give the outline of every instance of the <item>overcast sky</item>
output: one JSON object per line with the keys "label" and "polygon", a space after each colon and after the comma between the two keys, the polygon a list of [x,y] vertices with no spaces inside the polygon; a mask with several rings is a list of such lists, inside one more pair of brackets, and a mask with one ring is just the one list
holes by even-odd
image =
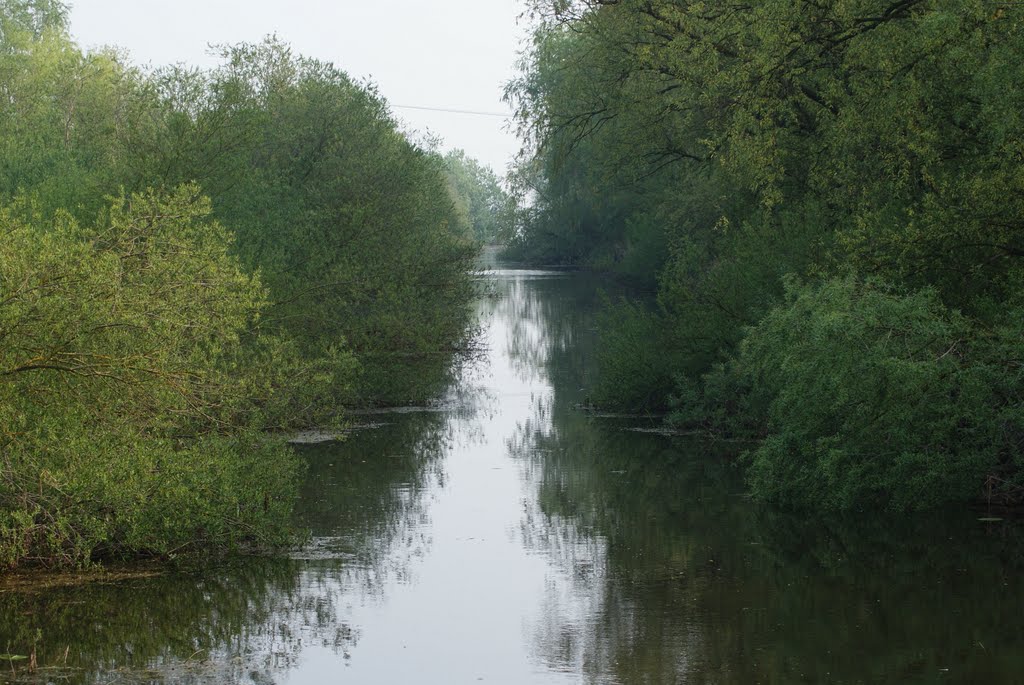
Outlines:
{"label": "overcast sky", "polygon": [[209,44],[252,42],[274,32],[304,55],[333,63],[357,79],[371,78],[410,130],[429,130],[445,139],[445,148],[460,147],[502,175],[519,146],[505,119],[498,116],[471,115],[399,108],[405,106],[503,113],[510,109],[500,100],[504,84],[511,76],[525,27],[516,20],[522,9],[518,0],[289,0],[285,2],[265,0],[71,0],[71,33],[85,49],[113,44],[127,50],[137,64],[161,65],[180,62],[209,67],[218,62],[208,51]]}

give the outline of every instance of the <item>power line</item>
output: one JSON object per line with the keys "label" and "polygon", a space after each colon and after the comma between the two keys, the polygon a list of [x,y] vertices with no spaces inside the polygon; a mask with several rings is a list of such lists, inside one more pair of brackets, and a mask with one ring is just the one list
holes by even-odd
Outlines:
{"label": "power line", "polygon": [[402,105],[390,105],[394,108],[399,109],[406,109],[430,111],[462,114],[484,116],[489,116],[507,118],[514,116],[510,113],[502,113],[457,109],[434,107]]}

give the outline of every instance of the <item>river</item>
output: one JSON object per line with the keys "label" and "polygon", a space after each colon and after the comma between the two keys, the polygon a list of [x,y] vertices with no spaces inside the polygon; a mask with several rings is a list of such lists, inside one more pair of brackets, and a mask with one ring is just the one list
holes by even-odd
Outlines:
{"label": "river", "polygon": [[593,371],[594,313],[601,303],[599,278],[585,274],[508,268],[491,263],[478,304],[484,353],[461,367],[444,399],[435,406],[353,415],[356,429],[345,442],[300,447],[311,465],[297,516],[312,533],[310,545],[285,560],[248,560],[207,572],[0,592],[0,651],[23,654],[35,642],[39,669],[29,674],[25,661],[12,662],[7,679],[34,682],[133,683],[380,683],[384,684],[533,683],[1024,683],[1024,543],[1018,522],[979,522],[984,513],[960,508],[911,518],[864,512],[845,520],[821,520],[779,512],[749,501],[734,463],[739,447],[657,434],[651,420],[597,416],[579,409]]}

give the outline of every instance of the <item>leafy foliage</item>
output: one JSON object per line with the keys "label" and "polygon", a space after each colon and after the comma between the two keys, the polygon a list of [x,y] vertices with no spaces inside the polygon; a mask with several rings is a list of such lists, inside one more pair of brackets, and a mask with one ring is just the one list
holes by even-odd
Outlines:
{"label": "leafy foliage", "polygon": [[468,273],[476,250],[458,219],[440,167],[431,154],[412,145],[397,129],[382,98],[371,88],[358,85],[331,65],[293,55],[288,47],[270,38],[262,44],[225,48],[225,65],[214,73],[189,76],[175,71],[164,73],[165,120],[147,174],[164,179],[197,180],[212,197],[216,215],[236,231],[240,258],[252,269],[259,269],[273,296],[269,322],[300,341],[307,355],[316,356],[343,342],[358,357],[364,372],[352,392],[339,385],[338,402],[400,402],[420,399],[430,391],[409,387],[407,377],[438,376],[421,367],[443,365],[466,331],[470,290]]}
{"label": "leafy foliage", "polygon": [[607,308],[598,322],[601,335],[596,355],[601,372],[602,383],[597,386],[591,399],[598,407],[620,404],[638,411],[658,410],[672,388],[672,378],[668,373],[669,365],[665,363],[668,341],[655,312],[648,311],[643,305],[624,300]]}
{"label": "leafy foliage", "polygon": [[[277,39],[222,48],[223,66],[207,72],[177,66],[146,72],[130,67],[116,50],[83,53],[68,35],[66,5],[48,0],[0,0],[0,338],[0,451],[0,553],[3,563],[83,563],[100,556],[262,547],[285,542],[299,466],[278,440],[262,432],[340,423],[343,405],[420,401],[434,394],[470,335],[471,267],[477,248],[442,156],[407,140],[373,85],[357,83],[332,65],[298,56]],[[463,156],[472,178],[459,192],[476,193],[494,177]]]}
{"label": "leafy foliage", "polygon": [[507,215],[510,210],[511,199],[500,183],[494,172],[468,156],[461,150],[453,150],[445,155],[443,159],[451,193],[455,199],[457,210],[469,227],[473,238],[479,243],[495,243],[503,231],[508,219]]}
{"label": "leafy foliage", "polygon": [[986,474],[998,471],[1001,460],[1016,451],[1015,441],[1007,441],[1003,412],[1008,407],[993,395],[991,364],[1006,360],[990,359],[968,319],[942,305],[933,290],[900,295],[873,284],[844,279],[827,282],[818,288],[791,286],[786,304],[771,311],[744,339],[739,365],[751,376],[750,385],[770,397],[768,438],[750,455],[750,478],[754,493],[774,501],[841,509],[880,503],[896,509],[927,507],[948,500],[964,500],[978,495]]}
{"label": "leafy foliage", "polygon": [[[764,436],[766,415],[772,414],[773,428],[752,480],[757,494],[795,504],[848,508],[882,500],[895,508],[916,506],[980,492],[984,482],[1014,483],[1007,455],[1013,453],[1019,381],[1014,340],[1022,275],[1024,91],[1012,68],[1024,57],[1021,10],[964,0],[953,2],[872,0],[838,3],[710,3],[687,0],[535,1],[530,8],[537,25],[533,47],[508,89],[526,145],[516,178],[523,208],[511,248],[538,261],[566,261],[604,268],[658,285],[657,323],[643,351],[614,346],[638,326],[636,318],[620,317],[606,334],[605,385],[592,393],[610,405],[650,404],[648,394],[622,381],[621,369],[640,359],[658,359],[660,368],[635,374],[663,404],[674,396],[674,421]],[[920,423],[886,443],[864,442],[872,426],[869,414],[853,414],[844,430],[810,428],[825,393],[801,373],[756,381],[748,372],[755,356],[765,371],[783,359],[742,344],[748,335],[780,347],[778,355],[798,348],[826,383],[846,388],[866,402],[883,385],[902,379],[891,363],[868,364],[876,350],[868,332],[843,326],[834,338],[795,339],[772,322],[796,323],[796,301],[809,322],[853,312],[890,321],[899,306],[924,317],[908,335],[924,344],[945,325],[960,331],[973,383],[957,416],[976,429],[935,428],[940,438],[925,438],[930,419],[899,393],[876,397],[881,416]],[[859,456],[838,459],[828,480],[813,468],[827,435],[830,450],[850,449]],[[921,473],[911,488],[883,462],[893,449]],[[845,470],[858,471],[859,459],[877,469],[875,482],[847,490]],[[864,337],[864,366],[833,360],[849,340]],[[784,295],[787,274],[823,290],[816,296]],[[838,296],[836,283],[870,283],[877,297]],[[998,420],[976,403],[992,403],[1004,415]],[[664,390],[665,377],[676,378],[674,393]],[[962,456],[984,444],[975,461]]]}
{"label": "leafy foliage", "polygon": [[245,372],[235,363],[244,341],[266,305],[265,290],[228,252],[231,237],[220,226],[202,221],[210,209],[192,185],[169,196],[149,194],[117,199],[98,224],[83,227],[66,214],[46,223],[24,202],[0,213],[0,280],[4,297],[0,305],[0,331],[5,341],[0,356],[0,420],[3,460],[0,470],[0,533],[4,566],[33,560],[66,564],[87,562],[96,554],[123,554],[130,551],[167,555],[192,547],[215,549],[286,542],[298,464],[279,441],[255,437],[265,403],[252,389],[273,382]]}

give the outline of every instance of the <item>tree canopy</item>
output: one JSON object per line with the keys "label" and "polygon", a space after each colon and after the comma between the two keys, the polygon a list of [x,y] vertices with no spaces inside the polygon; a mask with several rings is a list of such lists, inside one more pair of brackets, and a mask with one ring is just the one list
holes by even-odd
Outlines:
{"label": "tree canopy", "polygon": [[407,139],[374,85],[355,81],[331,64],[298,55],[277,38],[220,48],[221,66],[207,71],[181,66],[144,70],[133,67],[114,49],[85,53],[69,37],[66,5],[50,0],[0,0],[0,318],[0,451],[0,563],[78,564],[107,555],[255,548],[285,543],[300,464],[272,433],[302,426],[341,426],[345,406],[425,401],[435,393],[472,336],[470,272],[480,239],[491,233],[500,192],[493,174],[462,154],[450,157]]}
{"label": "tree canopy", "polygon": [[[983,442],[991,447],[984,468],[961,469],[948,458],[978,437],[971,421],[952,431],[934,451],[921,434],[891,435],[891,448],[865,447],[881,463],[898,453],[929,451],[920,468],[962,480],[956,498],[981,491],[984,478],[995,479],[1015,494],[1020,476],[1012,462],[1021,445],[1016,353],[990,342],[1016,327],[1024,224],[1022,18],[1020,8],[976,1],[866,0],[839,3],[661,0],[534,2],[535,39],[508,91],[527,145],[518,172],[518,195],[528,200],[511,243],[514,253],[539,260],[558,260],[604,268],[658,287],[656,312],[626,312],[606,328],[605,385],[594,392],[602,402],[669,406],[675,397],[677,419],[719,428],[742,407],[744,429],[769,440],[789,423],[767,411],[784,394],[812,402],[808,375],[779,379],[770,396],[754,401],[750,374],[768,362],[770,346],[742,343],[766,335],[781,349],[792,350],[798,341],[769,325],[801,302],[879,317],[886,298],[825,298],[839,287],[880,287],[911,310],[926,312],[935,331],[957,316],[972,350],[971,363],[1004,370],[969,401],[992,407]],[[658,330],[646,335],[661,363],[630,371],[630,363],[653,355],[611,353],[640,328]],[[799,348],[825,378],[840,373],[825,362],[842,339],[820,337]],[[894,475],[878,487],[895,507],[927,506],[937,499],[910,495]],[[784,460],[806,460],[815,479],[832,468],[823,454],[795,446]],[[822,296],[787,300],[785,278],[796,277]],[[935,357],[935,374],[966,348],[953,337]],[[906,396],[875,397],[880,412],[904,417]],[[862,355],[882,354],[890,329],[879,324]],[[760,477],[752,481],[758,494],[780,493]],[[840,503],[821,497],[822,505],[848,508],[861,502],[853,497]],[[936,304],[921,310],[922,292]],[[806,434],[801,441],[822,439],[827,433]],[[854,480],[852,468],[837,478]]]}

